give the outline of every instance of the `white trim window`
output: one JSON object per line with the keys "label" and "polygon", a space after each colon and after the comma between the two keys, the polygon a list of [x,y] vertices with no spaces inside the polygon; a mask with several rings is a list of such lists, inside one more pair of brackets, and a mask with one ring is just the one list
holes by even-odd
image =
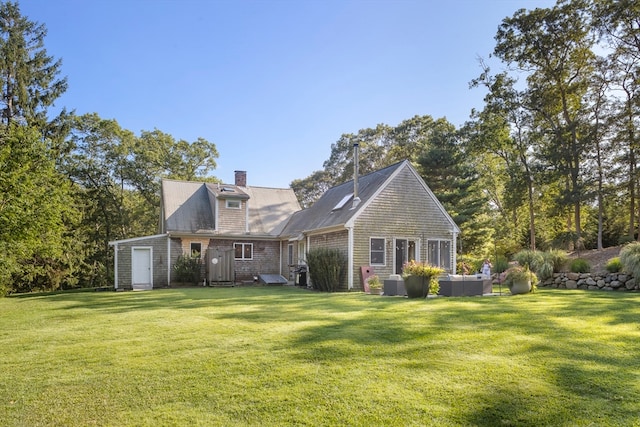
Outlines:
{"label": "white trim window", "polygon": [[236,260],[253,260],[253,243],[234,243],[234,251]]}
{"label": "white trim window", "polygon": [[385,252],[386,244],[386,239],[382,238],[370,237],[370,265],[375,266],[386,266],[386,250]]}
{"label": "white trim window", "polygon": [[198,258],[202,258],[202,243],[198,242],[190,242],[190,253],[191,257]]}
{"label": "white trim window", "polygon": [[241,209],[241,201],[236,199],[226,199],[226,205],[225,203],[226,208],[231,209]]}
{"label": "white trim window", "polygon": [[449,240],[430,239],[426,242],[428,246],[427,251],[428,260],[429,264],[442,268],[446,271],[452,271],[451,266],[451,254],[452,242]]}
{"label": "white trim window", "polygon": [[288,247],[287,260],[289,266],[294,265],[294,248],[292,243],[290,243],[289,242]]}

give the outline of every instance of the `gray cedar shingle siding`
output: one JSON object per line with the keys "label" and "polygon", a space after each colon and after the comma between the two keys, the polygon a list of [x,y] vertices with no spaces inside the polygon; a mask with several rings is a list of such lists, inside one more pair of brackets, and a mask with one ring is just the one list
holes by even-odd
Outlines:
{"label": "gray cedar shingle siding", "polygon": [[132,248],[144,248],[148,247],[152,248],[153,288],[167,287],[167,236],[149,236],[151,237],[118,242],[116,247],[118,251],[118,274],[117,289],[132,289]]}
{"label": "gray cedar shingle siding", "polygon": [[452,240],[451,224],[440,208],[410,169],[404,167],[389,184],[366,208],[357,218],[354,225],[354,275],[359,276],[354,279],[354,288],[361,287],[360,273],[359,268],[370,264],[370,237],[386,238],[385,259],[385,266],[375,266],[375,272],[382,277],[387,277],[394,272],[393,258],[394,254],[393,239],[398,238],[416,239],[420,241],[420,260],[427,261],[427,239],[436,239]]}
{"label": "gray cedar shingle siding", "polygon": [[246,205],[247,201],[241,200],[241,206],[239,209],[235,208],[226,208],[226,199],[219,199],[217,206],[219,211],[217,229],[220,232],[228,234],[242,234],[246,232]]}
{"label": "gray cedar shingle siding", "polygon": [[236,239],[210,239],[209,248],[216,248],[220,250],[230,249],[234,249],[234,243],[248,243],[253,245],[253,260],[245,260],[235,259],[234,264],[236,281],[252,281],[254,277],[260,274],[279,274],[278,263],[280,242],[271,240],[254,240],[247,236],[246,238],[240,237]]}
{"label": "gray cedar shingle siding", "polygon": [[[360,267],[370,265],[370,237],[386,238],[384,266],[375,266],[375,272],[384,278],[394,272],[394,255],[393,238],[401,238],[420,242],[420,260],[427,260],[427,240],[432,239],[452,241],[452,232],[459,233],[458,228],[407,160],[358,178],[361,203],[353,210],[353,200],[348,198],[354,191],[353,181],[331,188],[308,209],[301,210],[292,189],[278,189],[258,187],[238,187],[233,185],[163,180],[160,233],[165,235],[137,239],[132,243],[128,241],[109,242],[119,249],[118,287],[131,286],[131,245],[153,245],[154,287],[167,286],[167,235],[171,238],[171,266],[192,240],[208,242],[208,246],[232,249],[234,243],[253,243],[253,260],[235,260],[236,280],[252,280],[254,275],[280,273],[289,278],[288,247],[291,242],[294,249],[294,265],[299,262],[298,247],[304,246],[307,250],[319,247],[340,248],[348,257],[349,249],[349,227],[353,226],[352,273],[339,288],[347,291],[350,283],[355,291],[361,289]],[[240,202],[240,209],[226,208],[227,199]],[[345,201],[343,206],[336,208],[340,201]]]}

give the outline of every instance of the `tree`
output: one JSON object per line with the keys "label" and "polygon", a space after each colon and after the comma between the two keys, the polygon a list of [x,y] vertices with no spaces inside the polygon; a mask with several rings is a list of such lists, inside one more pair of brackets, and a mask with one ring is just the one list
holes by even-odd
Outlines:
{"label": "tree", "polygon": [[0,6],[0,76],[2,111],[1,119],[5,125],[15,121],[39,128],[43,133],[46,129],[47,120],[47,108],[53,105],[56,99],[67,90],[67,78],[58,78],[61,64],[61,60],[55,60],[47,54],[44,44],[44,38],[47,33],[45,26],[29,20],[25,17],[21,16],[18,3],[4,2]]}
{"label": "tree", "polygon": [[[527,90],[525,102],[534,114],[535,125],[541,129],[537,132],[545,137],[541,139],[541,154],[558,175],[565,180],[566,185],[560,202],[573,207],[573,225],[577,241],[581,242],[581,203],[585,200],[590,183],[584,180],[581,168],[584,162],[589,140],[581,132],[587,116],[585,99],[593,69],[595,56],[592,50],[594,39],[591,32],[589,9],[587,1],[576,0],[572,1],[561,1],[551,9],[519,10],[510,18],[505,18],[499,28],[496,36],[497,44],[493,53],[509,64],[515,64],[521,72],[527,73]],[[571,229],[571,217],[566,228]]]}
{"label": "tree", "polygon": [[380,124],[373,128],[368,128],[360,130],[357,134],[343,134],[337,142],[332,144],[330,158],[323,165],[325,171],[332,180],[332,186],[346,182],[353,179],[354,169],[353,156],[354,144],[358,144],[360,153],[359,158],[359,172],[363,175],[374,171],[389,165],[387,157],[390,147],[393,143],[392,134],[392,129],[389,125]]}
{"label": "tree", "polygon": [[139,137],[133,139],[130,144],[123,146],[125,159],[122,165],[122,176],[127,184],[138,191],[152,206],[159,207],[160,182],[162,178],[189,180],[205,180],[214,181],[218,180],[208,174],[216,167],[216,159],[219,155],[215,145],[202,138],[190,143],[184,140],[176,140],[170,135],[156,129],[152,131],[143,131]]}
{"label": "tree", "polygon": [[[353,179],[353,147],[357,142],[360,151],[359,162],[359,172],[363,175],[386,167],[405,159],[417,164],[419,155],[425,148],[431,134],[437,126],[435,121],[430,115],[412,117],[402,122],[395,128],[381,123],[374,128],[361,129],[357,134],[343,134],[337,142],[332,144],[330,158],[323,163],[323,171],[317,171],[305,179],[295,181],[291,184],[302,206],[309,206],[323,194],[327,189]],[[321,186],[315,188],[312,184],[315,178],[320,178]]]}
{"label": "tree", "polygon": [[445,119],[439,119],[434,122],[425,148],[420,155],[418,161],[422,176],[436,196],[450,214],[461,230],[462,249],[470,252],[489,253],[489,244],[493,241],[486,208],[488,204],[486,198],[477,184],[478,178],[477,167],[482,167],[481,163],[474,164],[473,160],[463,148],[459,140],[455,127]]}
{"label": "tree", "polygon": [[320,170],[312,173],[309,177],[292,181],[290,185],[297,197],[300,204],[303,208],[308,208],[326,192],[331,187],[333,182],[328,173],[324,170]]}
{"label": "tree", "polygon": [[610,114],[612,128],[616,130],[613,140],[624,154],[618,158],[625,169],[620,175],[621,180],[626,182],[629,203],[628,232],[629,239],[633,239],[635,233],[640,239],[640,224],[636,219],[640,214],[636,212],[640,174],[637,163],[640,156],[640,137],[637,132],[640,114],[640,3],[629,0],[595,0],[595,25],[608,51],[608,91],[622,94],[613,97],[615,110]]}
{"label": "tree", "polygon": [[[68,153],[61,158],[59,167],[72,182],[75,205],[82,214],[82,220],[74,230],[73,240],[82,244],[78,252],[82,253],[83,269],[78,272],[80,284],[88,286],[105,285],[111,274],[112,256],[108,242],[134,235],[152,234],[157,226],[157,221],[154,217],[154,209],[129,188],[125,188],[121,172],[124,159],[123,148],[135,137],[131,132],[121,129],[116,120],[103,120],[95,113],[74,117],[67,142]],[[146,212],[140,218],[134,213],[139,211]]]}
{"label": "tree", "polygon": [[[516,89],[517,81],[506,73],[491,76],[490,69],[482,62],[483,71],[480,77],[471,82],[471,87],[485,86],[488,90],[485,100],[486,105],[484,111],[474,114],[478,124],[467,124],[468,129],[477,128],[469,140],[469,149],[479,156],[488,155],[499,159],[503,166],[503,171],[508,180],[503,187],[504,196],[494,196],[494,200],[504,200],[504,206],[509,214],[503,214],[504,219],[512,222],[512,231],[516,237],[518,230],[518,209],[526,199],[528,211],[529,245],[532,250],[536,250],[536,232],[534,202],[534,187],[537,169],[533,155],[536,139],[531,111],[524,104],[525,92]],[[503,206],[502,203],[497,202],[497,206]],[[487,170],[480,172],[487,174]]]}
{"label": "tree", "polygon": [[69,183],[55,168],[55,162],[48,155],[46,142],[42,140],[38,129],[12,125],[0,130],[0,291],[30,291],[36,289],[55,289],[73,284],[74,272],[78,265],[71,249],[72,241],[68,239],[68,233],[77,223],[78,218],[70,194]]}

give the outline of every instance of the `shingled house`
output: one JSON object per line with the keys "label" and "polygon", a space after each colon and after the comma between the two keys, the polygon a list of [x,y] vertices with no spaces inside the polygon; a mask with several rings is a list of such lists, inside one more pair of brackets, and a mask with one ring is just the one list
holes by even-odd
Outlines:
{"label": "shingled house", "polygon": [[203,262],[202,284],[208,284],[262,281],[268,283],[291,283],[295,277],[295,269],[305,262],[307,250],[320,247],[336,248],[343,251],[348,261],[346,278],[340,290],[363,290],[361,268],[366,267],[383,278],[400,273],[404,263],[411,259],[427,261],[455,274],[456,242],[459,229],[409,161],[404,161],[363,176],[354,175],[354,180],[331,188],[309,208],[301,210],[293,190],[248,186],[246,172],[237,170],[234,185],[170,180],[162,180],[160,228],[157,235],[110,242],[115,250],[115,289],[147,289],[171,286],[173,265],[182,253],[200,254]]}

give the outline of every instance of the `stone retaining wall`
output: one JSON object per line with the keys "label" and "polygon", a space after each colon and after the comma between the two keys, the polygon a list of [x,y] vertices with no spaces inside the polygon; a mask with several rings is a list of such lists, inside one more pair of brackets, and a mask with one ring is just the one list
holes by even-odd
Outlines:
{"label": "stone retaining wall", "polygon": [[576,273],[568,272],[566,273],[556,273],[550,278],[539,282],[538,287],[546,287],[568,289],[600,290],[607,291],[636,291],[640,290],[640,284],[636,284],[635,279],[631,275],[624,273]]}

